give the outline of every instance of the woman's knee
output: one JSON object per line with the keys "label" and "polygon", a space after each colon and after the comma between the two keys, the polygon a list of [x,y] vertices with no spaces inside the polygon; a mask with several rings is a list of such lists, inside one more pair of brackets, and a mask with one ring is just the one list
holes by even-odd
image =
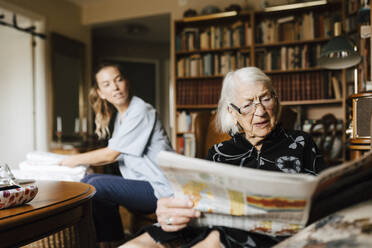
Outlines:
{"label": "woman's knee", "polygon": [[148,233],[145,233],[127,242],[118,248],[159,248],[163,247],[163,246],[156,243],[151,237]]}
{"label": "woman's knee", "polygon": [[85,177],[81,179],[81,182],[90,184],[89,181],[93,178],[99,176],[99,174],[89,174],[85,176],[83,176]]}

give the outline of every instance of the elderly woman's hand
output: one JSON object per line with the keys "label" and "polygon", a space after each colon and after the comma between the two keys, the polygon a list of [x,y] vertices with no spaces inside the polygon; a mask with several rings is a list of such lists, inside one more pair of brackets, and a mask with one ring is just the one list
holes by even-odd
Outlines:
{"label": "elderly woman's hand", "polygon": [[163,230],[168,232],[172,232],[180,230],[186,227],[188,222],[193,218],[197,218],[200,217],[200,212],[194,209],[193,208],[193,203],[190,199],[186,198],[176,198],[170,197],[172,198],[163,198],[159,199],[157,203],[157,207],[156,211],[157,219]]}

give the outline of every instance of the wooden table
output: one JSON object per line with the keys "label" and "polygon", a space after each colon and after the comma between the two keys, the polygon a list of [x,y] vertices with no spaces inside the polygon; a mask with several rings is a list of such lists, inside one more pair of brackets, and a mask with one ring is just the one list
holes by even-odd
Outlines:
{"label": "wooden table", "polygon": [[95,234],[92,217],[91,206],[91,199],[95,193],[95,188],[91,185],[78,182],[44,181],[36,181],[39,190],[36,197],[30,203],[17,207],[0,210],[0,247],[16,247],[27,244],[40,239],[70,226],[74,225],[77,231],[80,247],[95,247]]}

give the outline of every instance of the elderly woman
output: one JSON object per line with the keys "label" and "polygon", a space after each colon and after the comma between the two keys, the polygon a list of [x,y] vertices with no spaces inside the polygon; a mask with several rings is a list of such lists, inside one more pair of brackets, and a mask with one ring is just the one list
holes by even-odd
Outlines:
{"label": "elderly woman", "polygon": [[[288,173],[306,173],[315,175],[320,171],[325,168],[323,160],[310,136],[302,131],[290,131],[282,129],[277,122],[280,105],[270,79],[260,69],[253,67],[246,67],[227,74],[224,80],[217,113],[218,125],[221,131],[227,132],[233,137],[229,140],[215,145],[209,150],[208,159],[217,162],[223,162],[238,166]],[[146,229],[145,233],[127,243],[124,247],[176,247],[180,245],[184,247],[269,247],[277,243],[282,239],[220,226],[204,227],[189,227],[188,222],[193,218],[198,218],[201,214],[193,208],[193,202],[189,199],[167,198],[158,199],[156,214],[159,223]]]}

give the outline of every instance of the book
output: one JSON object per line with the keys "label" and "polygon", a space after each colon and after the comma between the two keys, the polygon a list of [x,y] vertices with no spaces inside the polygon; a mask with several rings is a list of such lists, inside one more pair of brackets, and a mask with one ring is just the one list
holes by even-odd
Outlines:
{"label": "book", "polygon": [[178,143],[177,149],[177,153],[182,154],[184,154],[184,137],[182,136],[178,136],[177,139],[177,145]]}
{"label": "book", "polygon": [[349,206],[363,200],[372,195],[372,152],[365,153],[360,159],[344,163],[338,166],[329,168],[323,171],[317,176],[305,174],[291,174],[240,167],[180,155],[173,152],[162,151],[158,157],[158,163],[170,181],[176,197],[189,197],[194,203],[194,207],[202,212],[202,216],[194,220],[190,225],[221,225],[274,236],[291,235],[304,228],[310,221],[314,221],[333,211]]}
{"label": "book", "polygon": [[199,54],[195,54],[190,57],[191,58],[190,63],[190,76],[192,77],[196,77],[201,75],[201,56]]}
{"label": "book", "polygon": [[279,41],[293,41],[295,38],[295,26],[293,22],[287,22],[280,25],[279,34]]}
{"label": "book", "polygon": [[185,110],[181,112],[177,112],[177,130],[180,132],[185,132],[189,131],[188,119],[188,115]]}
{"label": "book", "polygon": [[195,135],[192,133],[187,133],[183,135],[184,137],[184,155],[190,157],[195,157],[196,150]]}
{"label": "book", "polygon": [[335,99],[341,99],[342,95],[341,96],[341,91],[339,83],[336,77],[332,77],[332,84],[335,97]]}
{"label": "book", "polygon": [[250,46],[252,43],[252,29],[250,24],[248,23],[250,22],[246,22],[244,23],[245,29],[245,46]]}

